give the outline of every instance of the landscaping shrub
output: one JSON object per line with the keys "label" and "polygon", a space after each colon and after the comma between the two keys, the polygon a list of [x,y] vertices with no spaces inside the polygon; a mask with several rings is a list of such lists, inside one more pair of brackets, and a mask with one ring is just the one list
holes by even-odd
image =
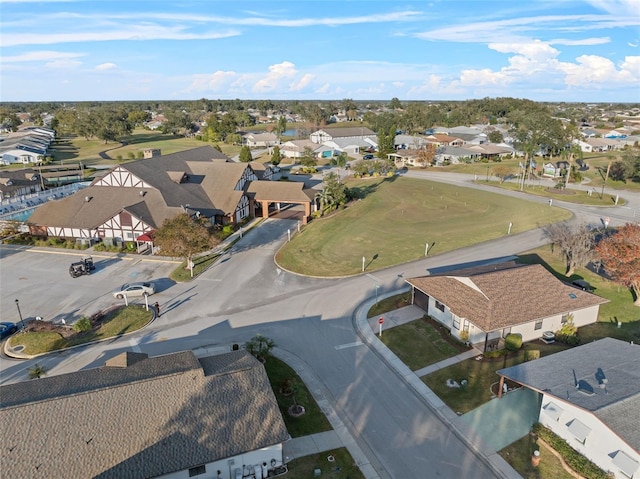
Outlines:
{"label": "landscaping shrub", "polygon": [[89,318],[85,317],[82,317],[82,318],[75,322],[72,327],[74,331],[79,332],[83,332],[88,331],[92,329],[92,324]]}
{"label": "landscaping shrub", "polygon": [[488,359],[493,359],[498,358],[504,356],[506,356],[511,352],[505,349],[500,350],[489,351],[484,353],[483,352],[483,356]]}
{"label": "landscaping shrub", "polygon": [[524,362],[537,359],[541,358],[540,357],[540,350],[525,350],[524,353]]}
{"label": "landscaping shrub", "polygon": [[519,350],[522,346],[522,338],[521,334],[512,333],[508,335],[505,339],[505,348],[509,351],[515,351]]}
{"label": "landscaping shrub", "polygon": [[573,470],[587,479],[611,479],[612,475],[606,472],[600,468],[583,455],[571,447],[566,441],[544,426],[539,423],[532,425],[532,430],[542,439],[561,455],[563,459]]}
{"label": "landscaping shrub", "polygon": [[560,342],[566,344],[573,346],[578,345],[580,341],[578,334],[578,328],[574,325],[573,320],[573,316],[569,314],[568,320],[562,326],[560,330],[555,332],[555,339]]}

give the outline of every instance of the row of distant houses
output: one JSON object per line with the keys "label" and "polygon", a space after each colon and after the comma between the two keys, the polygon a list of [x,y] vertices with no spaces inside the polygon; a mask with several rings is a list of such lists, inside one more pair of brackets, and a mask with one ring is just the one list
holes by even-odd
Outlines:
{"label": "row of distant houses", "polygon": [[32,126],[21,129],[15,132],[12,132],[0,138],[0,165],[21,164],[25,165],[36,164],[41,164],[46,156],[50,155],[50,145],[55,139],[55,130],[45,127]]}

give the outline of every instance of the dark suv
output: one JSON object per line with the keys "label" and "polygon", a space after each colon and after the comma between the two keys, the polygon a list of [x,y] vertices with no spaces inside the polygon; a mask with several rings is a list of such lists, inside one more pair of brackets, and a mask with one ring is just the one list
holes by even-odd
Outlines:
{"label": "dark suv", "polygon": [[589,283],[584,280],[580,279],[576,280],[573,280],[571,284],[575,287],[576,287],[584,291],[591,292],[595,289],[589,284]]}

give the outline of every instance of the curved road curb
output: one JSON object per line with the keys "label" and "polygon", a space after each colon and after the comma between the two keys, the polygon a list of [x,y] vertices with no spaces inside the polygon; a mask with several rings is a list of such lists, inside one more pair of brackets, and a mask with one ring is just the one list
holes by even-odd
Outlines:
{"label": "curved road curb", "polygon": [[[354,311],[352,318],[355,330],[371,350],[376,354],[402,379],[437,417],[451,429],[458,439],[477,455],[500,479],[521,479],[520,475],[495,451],[491,450],[482,444],[482,440],[471,430],[459,421],[457,415],[421,381],[419,377],[412,371],[389,349],[380,341],[376,337],[367,320],[367,312],[376,303],[376,298],[370,298],[359,305]],[[379,297],[378,301],[406,291],[406,287],[383,294]]]}

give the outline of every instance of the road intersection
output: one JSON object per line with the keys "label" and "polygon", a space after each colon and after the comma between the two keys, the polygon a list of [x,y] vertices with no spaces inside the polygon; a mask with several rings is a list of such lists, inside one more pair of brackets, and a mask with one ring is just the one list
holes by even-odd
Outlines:
{"label": "road intersection", "polygon": [[[363,275],[339,279],[314,279],[287,273],[273,262],[274,253],[287,238],[287,229],[295,229],[295,222],[288,220],[268,220],[242,238],[212,267],[191,283],[174,284],[167,277],[176,264],[94,254],[99,269],[95,275],[74,279],[69,279],[66,270],[72,257],[4,245],[0,246],[3,318],[12,317],[13,299],[18,296],[26,316],[42,315],[50,319],[104,308],[114,300],[108,292],[120,283],[131,280],[160,279],[160,292],[152,298],[160,302],[164,314],[145,329],[118,339],[45,356],[36,360],[54,375],[99,366],[120,352],[131,349],[154,355],[189,349],[228,348],[235,343],[243,343],[258,332],[273,338],[281,349],[311,371],[319,381],[321,392],[369,458],[379,478],[425,477],[499,477],[484,455],[479,455],[472,445],[455,433],[420,397],[409,390],[404,380],[376,352],[365,344],[354,325],[354,312],[357,306],[375,296],[377,283],[380,295],[405,287],[404,278],[425,274],[432,269],[476,263],[517,254],[546,243],[543,231],[535,230],[375,272],[373,276]],[[1,384],[25,380],[34,360],[17,362],[1,358]],[[603,215],[600,209],[566,204],[582,220],[595,221]],[[632,221],[632,210],[618,208],[606,210],[613,222]],[[624,193],[630,208],[640,207],[640,195]],[[458,182],[460,178],[437,177],[442,181]]]}

